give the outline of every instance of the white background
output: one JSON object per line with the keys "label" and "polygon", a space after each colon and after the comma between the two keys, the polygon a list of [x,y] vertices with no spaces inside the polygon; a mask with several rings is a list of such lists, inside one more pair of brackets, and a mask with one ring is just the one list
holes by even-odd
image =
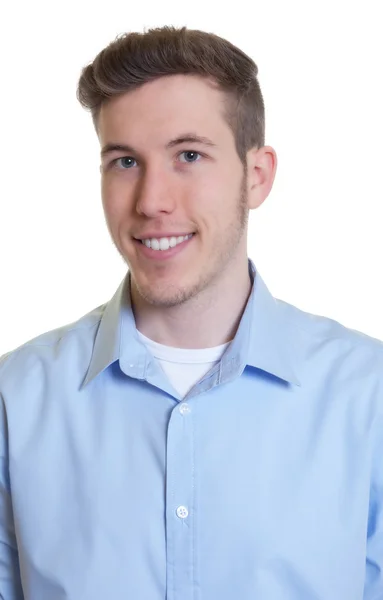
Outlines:
{"label": "white background", "polygon": [[328,316],[372,336],[383,339],[382,229],[383,205],[383,93],[382,89],[383,29],[382,1],[291,0],[209,3],[205,0],[145,2],[79,0],[75,3],[22,0],[16,3],[4,2],[0,11],[1,142],[0,245],[0,355],[44,332],[71,322],[110,299],[128,269],[110,241],[103,215],[100,192],[99,145],[89,114],[76,101],[76,88],[81,68],[90,62],[100,50],[120,33],[168,24],[210,31],[225,37],[248,53],[257,62],[266,108],[266,145],[273,145],[279,159],[275,184],[266,202],[250,216],[248,251],[273,295],[312,313]]}

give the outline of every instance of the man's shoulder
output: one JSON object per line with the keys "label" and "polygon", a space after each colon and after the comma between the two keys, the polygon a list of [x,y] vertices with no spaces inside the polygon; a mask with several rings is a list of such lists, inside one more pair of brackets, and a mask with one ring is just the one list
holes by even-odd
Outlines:
{"label": "man's shoulder", "polygon": [[371,400],[377,411],[383,415],[383,341],[359,330],[347,326],[334,318],[308,312],[282,300],[276,300],[282,315],[282,319],[289,327],[292,336],[290,341],[297,354],[297,374],[304,388],[312,389],[313,386],[329,394],[350,396],[359,398],[361,403],[369,404]]}
{"label": "man's shoulder", "polygon": [[74,321],[44,332],[26,341],[12,350],[0,355],[0,392],[4,383],[10,378],[16,381],[20,380],[41,362],[45,363],[59,359],[64,359],[72,354],[77,344],[93,343],[94,337],[106,306],[106,304],[102,304],[83,315]]}
{"label": "man's shoulder", "polygon": [[370,350],[379,354],[383,357],[383,340],[377,338],[365,333],[360,330],[352,328],[337,320],[328,316],[312,313],[302,309],[281,299],[275,299],[278,305],[284,320],[292,325],[292,328],[301,331],[304,338],[313,342],[326,342],[336,344],[343,346],[359,346]]}

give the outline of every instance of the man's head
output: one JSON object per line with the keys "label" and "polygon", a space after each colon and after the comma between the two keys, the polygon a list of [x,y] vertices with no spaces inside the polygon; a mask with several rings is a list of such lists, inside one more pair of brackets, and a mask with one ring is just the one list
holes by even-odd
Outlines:
{"label": "man's head", "polygon": [[[133,285],[146,303],[159,306],[173,306],[184,302],[217,283],[219,279],[231,272],[235,280],[235,272],[246,259],[248,210],[260,205],[271,189],[276,169],[276,156],[272,148],[264,146],[264,104],[256,76],[257,68],[253,61],[228,41],[206,32],[166,27],[141,34],[132,32],[115,41],[100,53],[91,65],[84,68],[78,85],[78,98],[82,105],[90,109],[102,150],[101,168],[103,204],[109,231],[118,251],[129,266]],[[174,255],[163,261],[162,250],[151,249],[152,258],[136,238],[156,238],[176,234],[194,234],[192,238],[173,250]],[[198,136],[206,141],[178,140]]]}

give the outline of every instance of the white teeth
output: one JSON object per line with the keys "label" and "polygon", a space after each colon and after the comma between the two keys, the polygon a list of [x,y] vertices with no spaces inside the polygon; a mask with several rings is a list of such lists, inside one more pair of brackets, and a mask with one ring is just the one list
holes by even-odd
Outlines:
{"label": "white teeth", "polygon": [[175,236],[168,238],[164,237],[159,239],[155,238],[141,240],[143,244],[145,244],[148,248],[152,248],[154,250],[159,250],[163,251],[173,247],[187,239],[191,238],[193,234],[188,235],[175,237]]}

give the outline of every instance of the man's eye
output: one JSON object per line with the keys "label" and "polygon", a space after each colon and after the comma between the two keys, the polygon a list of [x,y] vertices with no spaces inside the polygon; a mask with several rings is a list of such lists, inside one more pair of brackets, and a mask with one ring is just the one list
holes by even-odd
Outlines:
{"label": "man's eye", "polygon": [[[118,161],[124,161],[125,165],[121,168],[126,171],[125,166],[126,166],[128,170],[131,166],[131,162],[135,160],[134,158],[127,156],[125,157],[118,158],[112,161],[112,165],[114,166],[116,165]],[[130,161],[130,164],[127,163]]]}
{"label": "man's eye", "polygon": [[[188,157],[186,161],[187,162],[196,162],[198,161],[194,160],[196,156],[201,156],[198,152],[189,150],[190,151],[185,151],[181,153],[182,156],[182,154]],[[190,161],[189,159],[190,157]],[[181,162],[183,162],[182,160]]]}

